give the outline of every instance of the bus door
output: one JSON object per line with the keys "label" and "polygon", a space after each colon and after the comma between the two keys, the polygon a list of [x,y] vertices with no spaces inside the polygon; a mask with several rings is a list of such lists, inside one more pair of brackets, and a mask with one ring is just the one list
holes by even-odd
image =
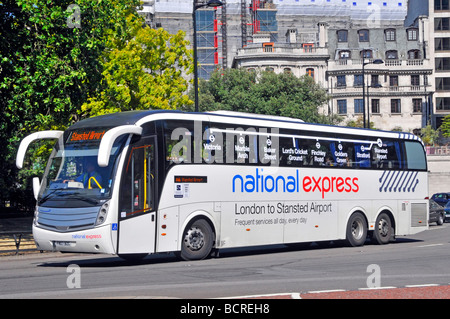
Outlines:
{"label": "bus door", "polygon": [[146,137],[142,138],[138,137],[136,142],[130,144],[128,153],[124,163],[122,179],[120,190],[119,201],[118,254],[154,253],[155,249],[156,213],[155,207],[156,185],[156,168],[155,161],[156,141],[155,137]]}

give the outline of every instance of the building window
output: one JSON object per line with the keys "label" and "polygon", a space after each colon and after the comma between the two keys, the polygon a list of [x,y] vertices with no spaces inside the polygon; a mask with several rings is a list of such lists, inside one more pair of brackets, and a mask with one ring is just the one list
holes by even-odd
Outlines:
{"label": "building window", "polygon": [[391,75],[389,78],[390,87],[398,87],[399,83],[399,80],[398,75]]}
{"label": "building window", "polygon": [[372,99],[371,102],[371,110],[373,114],[379,114],[380,112],[380,100],[378,99]]}
{"label": "building window", "polygon": [[373,51],[371,50],[362,50],[361,52],[360,50],[360,55],[361,59],[367,58],[368,59],[372,59],[373,57]]}
{"label": "building window", "polygon": [[292,72],[291,68],[284,68],[283,71],[285,74],[292,74]]}
{"label": "building window", "polygon": [[380,85],[379,80],[379,75],[371,75],[371,86],[374,87],[378,86]]}
{"label": "building window", "polygon": [[450,38],[435,38],[435,50],[438,51],[445,51],[450,50]]}
{"label": "building window", "polygon": [[345,88],[346,86],[346,76],[344,75],[338,75],[337,78],[337,82],[336,86],[339,88]]}
{"label": "building window", "polygon": [[411,86],[420,86],[420,75],[411,75]]}
{"label": "building window", "polygon": [[313,52],[314,44],[310,43],[305,43],[307,44],[302,44],[303,52],[308,53],[309,53]]}
{"label": "building window", "polygon": [[450,57],[445,57],[443,58],[436,58],[435,61],[435,70],[438,71],[450,71]]}
{"label": "building window", "polygon": [[363,113],[364,107],[363,102],[365,101],[362,99],[355,99],[354,102],[354,113],[357,114]]}
{"label": "building window", "polygon": [[347,100],[337,100],[338,110],[338,114],[347,114]]}
{"label": "building window", "polygon": [[274,52],[274,43],[270,42],[266,43],[263,43],[263,51],[266,52]]}
{"label": "building window", "polygon": [[416,113],[421,113],[422,111],[422,99],[414,99],[412,100],[413,102],[413,112]]}
{"label": "building window", "polygon": [[396,30],[394,29],[388,29],[386,30],[385,31],[385,40],[388,41],[396,41]]}
{"label": "building window", "polygon": [[449,111],[450,109],[450,97],[444,97],[442,98],[436,98],[436,109],[439,111]]}
{"label": "building window", "polygon": [[436,91],[450,91],[450,78],[436,78]]}
{"label": "building window", "polygon": [[398,52],[395,50],[391,50],[386,52],[386,59],[393,60],[395,59],[396,61],[398,58]]}
{"label": "building window", "polygon": [[417,41],[418,39],[418,29],[416,28],[411,28],[407,30],[407,35],[408,41]]}
{"label": "building window", "polygon": [[339,59],[342,60],[346,60],[351,58],[351,52],[347,50],[342,50],[344,51],[339,51]]}
{"label": "building window", "polygon": [[346,30],[338,30],[337,32],[338,42],[348,42],[348,31]]}
{"label": "building window", "polygon": [[446,31],[450,30],[450,26],[449,24],[450,18],[446,18],[448,17],[444,18],[435,18],[434,23],[435,21],[435,31]]}
{"label": "building window", "polygon": [[408,53],[408,59],[412,60],[416,59],[420,59],[421,58],[420,55],[420,51],[416,49],[412,50],[409,50]]}
{"label": "building window", "polygon": [[306,75],[313,78],[314,80],[314,69],[312,68],[307,68],[306,71]]}
{"label": "building window", "polygon": [[393,114],[397,114],[401,113],[401,100],[399,99],[391,99],[391,113]]}
{"label": "building window", "polygon": [[449,0],[434,0],[435,7],[434,5],[434,7],[436,11],[447,10],[449,10]]}
{"label": "building window", "polygon": [[369,42],[369,30],[363,29],[365,30],[359,30],[358,32],[359,42]]}
{"label": "building window", "polygon": [[354,87],[361,87],[363,84],[363,78],[362,74],[355,74],[354,77]]}

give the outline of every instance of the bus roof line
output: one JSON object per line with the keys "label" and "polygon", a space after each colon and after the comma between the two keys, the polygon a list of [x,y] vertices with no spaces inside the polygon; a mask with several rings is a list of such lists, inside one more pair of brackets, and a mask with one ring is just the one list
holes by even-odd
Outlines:
{"label": "bus roof line", "polygon": [[192,113],[166,110],[158,112],[152,112],[136,121],[135,125],[141,126],[145,123],[152,121],[169,119],[184,120],[207,120],[212,122],[221,121],[237,124],[241,122],[248,125],[264,125],[263,123],[272,127],[280,127],[280,124],[284,124],[286,128],[322,132],[326,131],[338,134],[360,135],[362,134],[368,137],[381,138],[398,138],[408,140],[416,140],[423,143],[420,138],[411,133],[405,132],[399,132],[380,130],[372,130],[360,128],[354,128],[304,122],[296,119],[289,120],[289,118],[282,117],[278,120],[276,116],[269,116],[253,117],[248,113],[243,113],[241,117],[239,112],[216,111],[210,112],[204,112]]}
{"label": "bus roof line", "polygon": [[26,153],[29,146],[33,141],[41,139],[59,139],[61,135],[65,132],[61,131],[58,131],[54,130],[52,131],[42,131],[33,133],[27,136],[21,141],[16,158],[16,166],[18,169],[22,169],[25,156]]}
{"label": "bus roof line", "polygon": [[98,158],[97,160],[100,167],[106,167],[109,163],[109,159],[112,147],[116,139],[120,136],[124,134],[130,134],[141,135],[143,128],[139,126],[133,125],[123,125],[111,129],[106,132],[102,139],[99,147]]}

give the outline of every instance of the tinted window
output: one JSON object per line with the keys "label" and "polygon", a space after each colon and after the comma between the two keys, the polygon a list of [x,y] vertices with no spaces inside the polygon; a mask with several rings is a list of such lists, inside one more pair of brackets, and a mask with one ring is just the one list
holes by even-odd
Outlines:
{"label": "tinted window", "polygon": [[408,169],[421,170],[426,170],[427,168],[426,160],[424,150],[422,145],[418,142],[406,141],[405,144],[406,155],[407,159]]}

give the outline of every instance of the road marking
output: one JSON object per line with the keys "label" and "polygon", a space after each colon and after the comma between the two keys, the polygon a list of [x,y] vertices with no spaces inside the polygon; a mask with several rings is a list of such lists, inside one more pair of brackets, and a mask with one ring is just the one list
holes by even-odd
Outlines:
{"label": "road marking", "polygon": [[432,247],[445,245],[441,243],[437,244],[433,244],[427,245],[416,246],[419,248]]}
{"label": "road marking", "polygon": [[396,289],[399,287],[389,286],[384,286],[380,287],[372,287],[358,288],[358,290],[363,291],[377,290],[392,289]]}
{"label": "road marking", "polygon": [[266,298],[282,296],[291,296],[292,299],[301,299],[299,293],[290,293],[286,292],[287,293],[262,294],[254,295],[235,296],[229,297],[224,297],[214,298],[217,299],[241,299],[260,298]]}
{"label": "road marking", "polygon": [[435,287],[440,285],[438,284],[421,284],[417,285],[407,285],[404,287],[411,288],[426,287]]}
{"label": "road marking", "polygon": [[327,293],[340,292],[344,292],[347,290],[340,289],[337,289],[333,290],[328,290],[314,291],[310,291],[306,293],[314,294]]}

